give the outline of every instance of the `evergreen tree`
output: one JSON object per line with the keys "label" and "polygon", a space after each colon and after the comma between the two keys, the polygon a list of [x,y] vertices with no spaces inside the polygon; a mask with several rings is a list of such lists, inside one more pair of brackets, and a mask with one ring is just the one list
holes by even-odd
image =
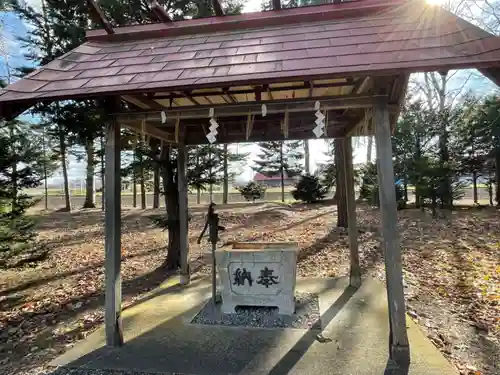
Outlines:
{"label": "evergreen tree", "polygon": [[327,191],[327,187],[323,186],[320,180],[317,176],[306,174],[301,177],[295,188],[292,192],[294,199],[309,203],[313,203],[321,200],[325,198]]}
{"label": "evergreen tree", "polygon": [[[22,18],[33,26],[27,38],[22,39],[23,44],[30,52],[28,57],[37,64],[44,65],[81,44],[87,28],[97,26],[91,20],[87,0],[46,0],[42,2],[42,11],[40,12],[18,0],[10,0],[14,9]],[[168,220],[174,224],[169,226],[169,251],[167,257],[167,267],[177,268],[180,252],[179,244],[178,201],[175,154],[169,146],[164,145],[159,156],[157,151],[148,150],[146,154],[159,164],[163,179],[163,189],[166,199]],[[90,138],[99,133],[100,128],[95,128],[92,119],[86,116],[84,123],[77,122],[83,118],[75,118],[75,113],[70,110],[75,103],[56,103],[49,106],[37,106],[36,111],[56,126],[60,147],[61,159],[67,188],[66,154],[69,141],[68,134],[78,140],[85,140],[90,155]],[[113,25],[128,25],[149,22],[150,13],[149,2],[141,0],[126,1],[122,0],[102,0],[99,4]],[[212,10],[205,0],[175,0],[167,2],[167,10],[175,20],[209,15]],[[241,9],[242,1],[231,1],[226,3],[226,14],[237,12]],[[90,114],[95,103],[86,102],[79,105],[86,105]],[[212,178],[201,178],[195,183],[199,185],[212,180]],[[66,187],[66,201],[69,210],[69,192]],[[201,173],[196,170],[195,175],[200,178]],[[193,167],[187,173],[193,175]],[[85,133],[80,133],[83,128]]]}
{"label": "evergreen tree", "polygon": [[478,122],[478,137],[480,138],[480,142],[485,145],[489,161],[487,164],[490,170],[494,170],[495,174],[496,196],[495,198],[497,207],[500,207],[500,115],[500,98],[493,96],[491,96],[484,99],[474,115],[474,121]]}
{"label": "evergreen tree", "polygon": [[279,175],[281,179],[281,188],[282,202],[285,202],[284,183],[285,174],[289,178],[297,176],[302,172],[302,161],[303,155],[299,148],[302,141],[273,141],[271,142],[263,142],[259,143],[261,152],[258,156],[259,160],[255,160],[254,170],[268,177],[271,177]]}
{"label": "evergreen tree", "polygon": [[249,201],[255,202],[255,200],[257,200],[264,199],[266,190],[266,186],[254,181],[250,181],[244,186],[237,188],[237,189],[246,200]]}
{"label": "evergreen tree", "polygon": [[26,216],[26,210],[37,202],[23,191],[26,189],[37,187],[41,182],[43,170],[40,161],[43,157],[42,150],[35,133],[30,129],[30,125],[16,120],[0,123],[0,266],[6,266],[9,258],[27,250],[31,247],[36,234],[33,220]]}

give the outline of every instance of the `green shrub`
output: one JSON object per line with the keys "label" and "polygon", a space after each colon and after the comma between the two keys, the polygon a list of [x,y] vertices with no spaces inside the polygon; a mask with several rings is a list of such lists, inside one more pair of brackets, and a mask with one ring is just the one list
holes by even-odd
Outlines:
{"label": "green shrub", "polygon": [[266,190],[266,186],[254,181],[250,181],[244,186],[235,188],[240,192],[240,193],[247,201],[251,201],[254,202],[258,200],[264,199]]}
{"label": "green shrub", "polygon": [[297,184],[295,189],[291,192],[294,199],[309,203],[316,202],[325,198],[328,188],[323,185],[318,177],[310,175],[305,175],[300,178]]}

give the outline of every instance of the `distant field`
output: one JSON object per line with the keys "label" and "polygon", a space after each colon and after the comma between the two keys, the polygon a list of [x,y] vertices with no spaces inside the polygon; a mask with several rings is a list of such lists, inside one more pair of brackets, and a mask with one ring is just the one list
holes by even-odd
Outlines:
{"label": "distant field", "polygon": [[[34,189],[28,189],[26,194],[37,196],[44,196],[44,190],[39,188]],[[70,191],[70,195],[76,197],[82,197],[86,195],[86,190],[77,189],[73,189]],[[64,195],[64,191],[60,189],[48,189],[48,196],[57,196]],[[266,193],[281,193],[281,188],[277,187],[278,188],[273,187],[271,188],[267,188]],[[234,194],[239,194],[239,191],[233,188],[229,188],[229,193]],[[125,190],[127,191],[122,191],[122,195],[131,195],[134,193],[130,190]],[[217,189],[216,191],[214,188],[213,193],[216,194],[222,194],[222,190]],[[293,190],[293,187],[285,187],[285,192],[289,192]],[[206,191],[202,191],[203,196],[208,194],[208,190]],[[137,193],[139,197],[140,194],[140,189],[138,187]],[[147,191],[146,194],[153,194],[153,191]],[[98,191],[95,195],[99,196],[102,194]],[[190,194],[196,194],[196,191],[191,191]]]}

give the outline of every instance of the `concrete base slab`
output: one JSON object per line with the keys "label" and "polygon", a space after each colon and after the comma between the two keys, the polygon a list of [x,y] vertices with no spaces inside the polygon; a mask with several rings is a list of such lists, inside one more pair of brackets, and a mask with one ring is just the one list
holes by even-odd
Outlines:
{"label": "concrete base slab", "polygon": [[401,374],[418,375],[458,375],[454,369],[411,320],[407,323],[411,349],[412,363],[408,371],[401,371],[388,361],[388,319],[385,286],[377,280],[366,279],[358,290],[348,287],[348,278],[330,279],[310,278],[297,280],[297,291],[319,294],[323,337],[317,338],[318,331],[294,329],[267,329],[194,325],[188,324],[210,296],[210,279],[194,276],[189,286],[181,286],[173,280],[147,295],[140,301],[123,312],[124,346],[116,349],[105,346],[104,329],[99,330],[55,360],[51,365],[83,368],[171,374],[212,375],[238,374],[243,375],[315,375],[319,374],[344,375],[348,374],[363,375]]}

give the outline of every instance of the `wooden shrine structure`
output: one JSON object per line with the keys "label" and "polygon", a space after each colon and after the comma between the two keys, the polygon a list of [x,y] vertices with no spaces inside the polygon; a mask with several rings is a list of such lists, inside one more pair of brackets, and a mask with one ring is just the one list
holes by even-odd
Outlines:
{"label": "wooden shrine structure", "polygon": [[120,268],[121,250],[120,227],[120,128],[125,127],[175,145],[179,151],[178,159],[181,224],[181,272],[185,283],[189,282],[187,216],[186,146],[210,142],[221,143],[316,138],[313,132],[318,109],[324,117],[323,137],[342,139],[346,183],[351,261],[350,281],[356,287],[361,283],[358,253],[352,159],[351,136],[375,135],[380,189],[382,246],[384,252],[390,323],[390,358],[401,364],[409,364],[409,346],[406,329],[401,254],[398,238],[391,137],[406,90],[409,74],[417,72],[475,68],[498,84],[500,77],[500,39],[442,9],[419,0],[357,0],[291,9],[281,9],[280,0],[273,0],[274,9],[270,11],[227,16],[217,0],[212,0],[215,17],[174,22],[162,6],[153,0],[151,7],[159,23],[114,28],[93,0],[88,2],[102,29],[88,31],[85,43],[0,91],[0,115],[5,119],[13,118],[36,104],[65,100],[98,99],[105,105],[107,114],[105,210],[106,338],[109,345],[121,345],[121,289]]}

